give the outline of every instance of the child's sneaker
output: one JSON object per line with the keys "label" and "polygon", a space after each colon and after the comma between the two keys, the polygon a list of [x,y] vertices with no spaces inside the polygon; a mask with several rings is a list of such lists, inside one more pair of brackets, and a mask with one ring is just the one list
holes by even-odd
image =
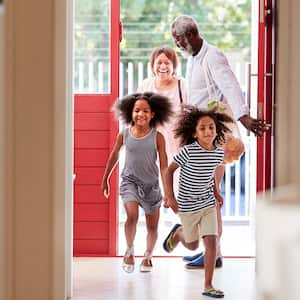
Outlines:
{"label": "child's sneaker", "polygon": [[134,257],[134,253],[133,248],[128,248],[125,253],[123,260],[123,264],[122,266],[124,271],[128,273],[132,273],[134,270],[134,262],[135,264]]}

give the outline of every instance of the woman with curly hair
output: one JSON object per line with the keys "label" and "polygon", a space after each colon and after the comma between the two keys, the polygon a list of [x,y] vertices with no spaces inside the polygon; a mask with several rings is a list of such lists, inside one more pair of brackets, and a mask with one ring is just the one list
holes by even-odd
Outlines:
{"label": "woman with curly hair", "polygon": [[166,190],[165,177],[165,173],[167,166],[167,159],[164,136],[156,130],[158,124],[162,125],[167,122],[172,113],[171,104],[168,98],[150,92],[145,93],[137,93],[129,95],[116,102],[115,109],[121,119],[128,127],[118,134],[114,147],[109,157],[104,173],[101,186],[101,192],[105,197],[109,197],[109,178],[118,160],[121,147],[125,145],[125,163],[121,175],[120,194],[123,201],[127,216],[125,227],[125,232],[127,247],[123,261],[123,270],[129,273],[133,272],[134,268],[134,241],[138,219],[139,205],[143,208],[145,212],[147,232],[146,240],[147,244],[145,254],[140,266],[140,272],[149,272],[152,268],[151,258],[158,234],[159,209],[162,201],[162,196],[159,184],[159,173],[157,163],[157,153],[159,157],[160,169],[164,192]]}
{"label": "woman with curly hair", "polygon": [[[215,182],[215,168],[224,161],[224,150],[220,147],[225,141],[225,136],[230,130],[225,123],[232,123],[233,119],[224,113],[220,113],[215,110],[202,110],[193,106],[189,106],[184,109],[175,130],[175,136],[179,138],[182,149],[174,157],[173,161],[169,166],[166,173],[167,189],[166,197],[169,205],[176,214],[178,212],[182,224],[176,224],[172,229],[162,245],[167,252],[170,252],[181,242],[187,249],[194,250],[198,248],[200,235],[203,239],[205,250],[205,260],[204,264],[205,278],[203,295],[218,298],[223,298],[225,293],[214,288],[212,282],[216,258],[218,229],[216,204],[218,200],[220,206],[222,206],[223,197],[217,197]],[[180,168],[179,183],[179,190],[177,198],[175,198],[173,186],[173,174],[177,168]]]}

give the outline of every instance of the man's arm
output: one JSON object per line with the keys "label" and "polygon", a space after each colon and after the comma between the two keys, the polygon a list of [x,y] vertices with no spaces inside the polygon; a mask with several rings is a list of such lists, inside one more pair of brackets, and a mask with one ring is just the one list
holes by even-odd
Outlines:
{"label": "man's arm", "polygon": [[233,112],[235,119],[240,121],[246,129],[251,131],[257,136],[262,136],[263,132],[269,129],[265,122],[256,119],[250,116],[249,109],[245,103],[241,88],[237,79],[233,71],[230,66],[226,57],[220,50],[217,49],[209,55],[208,55],[207,59],[208,67],[213,79],[220,90],[226,99],[230,106]]}

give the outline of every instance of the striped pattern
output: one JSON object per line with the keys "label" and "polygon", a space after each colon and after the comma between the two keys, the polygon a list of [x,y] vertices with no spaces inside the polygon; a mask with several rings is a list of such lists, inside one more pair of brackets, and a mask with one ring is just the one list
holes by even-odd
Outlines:
{"label": "striped pattern", "polygon": [[174,156],[174,161],[180,165],[179,187],[179,191],[177,199],[180,212],[195,212],[207,207],[211,207],[215,206],[215,199],[213,191],[215,168],[223,161],[224,153],[223,149],[219,148],[211,151],[205,150],[197,142],[184,146],[178,154]]}

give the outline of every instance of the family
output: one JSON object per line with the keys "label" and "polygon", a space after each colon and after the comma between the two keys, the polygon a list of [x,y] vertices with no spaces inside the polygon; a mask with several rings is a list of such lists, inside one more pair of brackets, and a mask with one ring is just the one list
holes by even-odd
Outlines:
{"label": "family", "polygon": [[[134,94],[127,95],[116,102],[114,108],[119,117],[127,126],[118,135],[113,149],[107,162],[101,185],[101,191],[104,196],[109,197],[109,177],[118,162],[120,149],[124,146],[126,150],[124,167],[121,174],[120,193],[126,212],[125,234],[127,247],[123,260],[123,271],[130,273],[134,271],[135,262],[134,251],[134,242],[138,220],[139,207],[144,208],[147,231],[145,252],[139,268],[141,272],[150,272],[152,268],[152,254],[157,240],[159,216],[161,204],[172,209],[180,218],[180,224],[175,224],[165,239],[163,245],[164,251],[171,252],[180,243],[188,249],[197,250],[200,240],[203,241],[205,252],[183,258],[188,261],[186,268],[205,268],[203,295],[214,298],[224,298],[224,292],[214,287],[213,282],[214,267],[221,267],[223,263],[220,245],[222,230],[221,208],[223,204],[223,198],[220,192],[220,186],[226,162],[239,159],[243,152],[243,143],[232,135],[238,120],[248,130],[260,137],[267,128],[263,122],[251,117],[238,82],[223,52],[205,41],[194,18],[187,15],[180,15],[171,23],[171,32],[174,42],[187,62],[186,79],[180,78],[175,74],[179,59],[171,47],[160,47],[153,50],[150,59],[153,77],[145,79]],[[161,178],[163,193],[158,179]],[[179,177],[174,172],[179,169]]]}

